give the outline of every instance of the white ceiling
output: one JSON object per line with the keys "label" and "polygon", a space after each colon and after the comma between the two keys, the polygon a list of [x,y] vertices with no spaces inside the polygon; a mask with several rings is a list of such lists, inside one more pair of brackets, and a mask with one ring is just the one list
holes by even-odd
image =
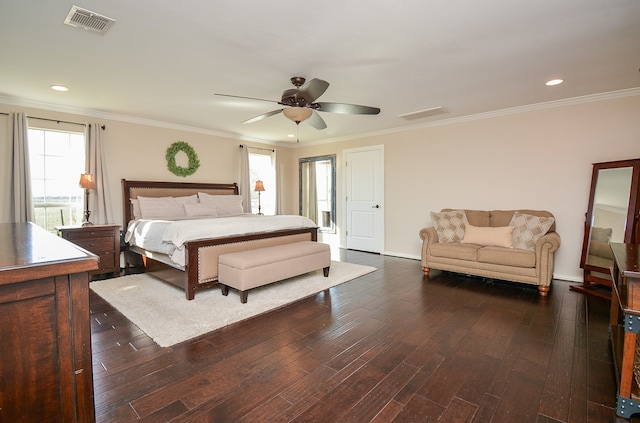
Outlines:
{"label": "white ceiling", "polygon": [[[329,128],[319,131],[303,122],[298,130],[301,143],[327,141],[383,132],[494,111],[640,87],[640,0],[467,0],[339,1],[247,0],[225,1],[77,0],[77,5],[116,20],[115,24],[103,35],[68,26],[63,23],[74,2],[55,0],[3,1],[0,7],[0,102],[51,108],[94,116],[156,121],[241,139],[274,142],[296,142],[286,135],[295,132],[295,124],[280,114],[245,126],[241,121],[281,107],[275,103],[219,97],[215,93],[279,100],[283,90],[293,88],[288,79],[293,76],[324,79],[331,84],[318,101],[352,103],[382,108],[377,116],[321,114]],[[444,113],[414,120],[404,120],[397,115],[442,106]],[[562,85],[547,88],[544,83],[553,77],[566,80]],[[70,90],[64,94],[49,89],[52,84],[66,85]]]}

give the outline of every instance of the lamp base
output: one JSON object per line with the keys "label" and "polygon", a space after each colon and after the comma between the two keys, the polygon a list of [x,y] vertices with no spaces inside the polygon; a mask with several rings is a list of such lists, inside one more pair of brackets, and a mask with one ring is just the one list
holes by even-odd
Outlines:
{"label": "lamp base", "polygon": [[88,220],[91,212],[90,212],[87,207],[84,212],[84,219],[81,225],[84,227],[85,226],[90,226],[94,224]]}

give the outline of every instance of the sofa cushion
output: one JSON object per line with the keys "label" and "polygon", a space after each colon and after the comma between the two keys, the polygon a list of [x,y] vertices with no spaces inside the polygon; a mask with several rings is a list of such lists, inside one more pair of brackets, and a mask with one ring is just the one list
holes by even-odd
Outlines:
{"label": "sofa cushion", "polygon": [[512,238],[513,226],[497,227],[479,227],[468,224],[465,227],[465,232],[463,240],[460,242],[467,243],[478,244],[484,246],[493,246],[509,248],[513,248]]}
{"label": "sofa cushion", "polygon": [[431,245],[430,250],[431,256],[436,257],[447,258],[471,261],[477,261],[477,251],[483,247],[476,244],[448,243],[436,243]]}
{"label": "sofa cushion", "polygon": [[464,210],[453,210],[451,211],[443,212],[439,213],[431,212],[430,215],[437,233],[439,242],[442,243],[460,242],[464,237],[465,225],[467,221]]}
{"label": "sofa cushion", "polygon": [[554,222],[554,218],[550,217],[541,217],[515,212],[510,222],[510,226],[514,226],[513,237],[513,248],[531,251],[535,251],[535,248],[537,240],[548,232]]}
{"label": "sofa cushion", "polygon": [[480,262],[501,265],[527,268],[531,268],[535,267],[536,261],[536,257],[534,252],[522,250],[497,247],[483,247],[478,250],[477,255],[477,261]]}
{"label": "sofa cushion", "polygon": [[490,220],[490,212],[482,210],[464,210],[467,217],[467,221],[471,224],[475,226],[481,227],[485,227],[489,226]]}

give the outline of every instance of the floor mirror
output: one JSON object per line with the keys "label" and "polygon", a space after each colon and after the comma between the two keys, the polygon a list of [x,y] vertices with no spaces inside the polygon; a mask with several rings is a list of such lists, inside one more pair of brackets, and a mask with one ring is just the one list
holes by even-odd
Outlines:
{"label": "floor mirror", "polygon": [[336,155],[327,155],[299,159],[299,214],[309,218],[318,224],[320,232],[329,233],[335,233],[336,227]]}
{"label": "floor mirror", "polygon": [[614,161],[598,163],[593,165],[590,193],[586,215],[583,243],[580,266],[583,270],[583,284],[570,287],[573,290],[610,299],[612,282],[610,271],[613,264],[613,257],[609,243],[614,242],[631,244],[640,242],[640,218],[639,214],[640,202],[639,194],[640,159]]}

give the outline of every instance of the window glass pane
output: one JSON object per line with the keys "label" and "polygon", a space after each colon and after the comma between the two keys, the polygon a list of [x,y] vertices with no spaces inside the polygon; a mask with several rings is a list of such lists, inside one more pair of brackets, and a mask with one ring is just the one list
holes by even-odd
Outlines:
{"label": "window glass pane", "polygon": [[29,130],[28,134],[29,148],[29,154],[32,155],[36,154],[37,155],[44,155],[44,131],[40,130]]}
{"label": "window glass pane", "polygon": [[37,129],[29,129],[28,137],[31,171],[31,183],[32,193],[35,210],[35,223],[55,233],[55,227],[62,225],[76,225],[82,222],[84,207],[84,192],[78,185],[80,174],[85,172],[85,141],[84,134],[78,133]]}

